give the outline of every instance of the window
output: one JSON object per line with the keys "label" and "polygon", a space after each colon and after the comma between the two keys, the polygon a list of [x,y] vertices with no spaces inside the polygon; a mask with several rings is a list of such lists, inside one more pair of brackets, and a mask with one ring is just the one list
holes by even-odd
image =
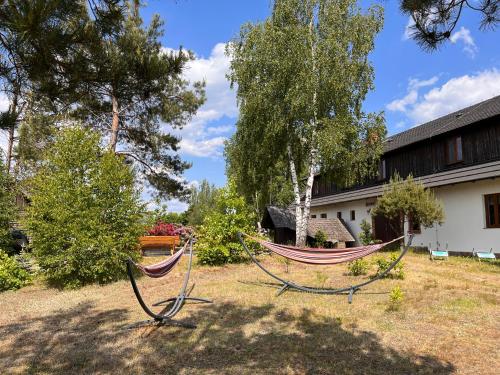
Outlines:
{"label": "window", "polygon": [[452,164],[457,163],[463,161],[462,145],[462,141],[460,136],[459,136],[449,139],[446,143],[446,159],[448,164]]}
{"label": "window", "polygon": [[314,214],[310,216],[312,217],[311,218],[315,219],[316,217],[316,215]]}
{"label": "window", "polygon": [[326,213],[322,213],[320,216],[321,218],[326,219],[327,218],[327,214]]}
{"label": "window", "polygon": [[350,213],[350,217],[351,221],[355,221],[355,210],[351,210]]}
{"label": "window", "polygon": [[500,228],[500,193],[495,194],[485,195],[485,201],[486,223],[486,228]]}
{"label": "window", "polygon": [[412,220],[414,219],[410,216],[408,226],[410,234],[411,233],[416,234],[420,234],[421,232],[421,227],[420,223],[416,220]]}
{"label": "window", "polygon": [[382,159],[379,164],[379,169],[378,178],[381,182],[381,180],[385,180],[387,178],[386,167],[386,160],[384,159]]}
{"label": "window", "polygon": [[337,212],[337,217],[338,219],[342,219],[342,212]]}

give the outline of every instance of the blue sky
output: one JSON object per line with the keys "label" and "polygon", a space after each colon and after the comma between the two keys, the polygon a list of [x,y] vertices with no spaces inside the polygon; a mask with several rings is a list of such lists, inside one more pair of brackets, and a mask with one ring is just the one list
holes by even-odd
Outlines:
{"label": "blue sky", "polygon": [[[375,91],[370,93],[365,103],[365,111],[385,111],[387,128],[391,135],[466,106],[500,94],[500,40],[498,32],[483,32],[478,29],[479,15],[466,11],[450,41],[436,52],[430,53],[421,50],[414,41],[407,38],[406,29],[410,19],[399,12],[396,1],[382,1],[385,11],[385,23],[383,31],[378,35],[375,50],[370,57],[375,67]],[[171,1],[149,0],[142,13],[146,21],[157,12],[165,22],[165,34],[162,41],[165,47],[176,49],[182,46],[193,51],[197,57],[186,72],[186,78],[193,80],[205,79],[207,83],[207,102],[200,110],[197,116],[178,134],[183,138],[181,142],[181,156],[194,164],[185,174],[186,179],[194,184],[205,178],[221,187],[226,182],[223,143],[233,132],[238,113],[234,95],[224,77],[230,62],[224,54],[224,44],[237,34],[242,23],[261,21],[269,15],[272,0],[237,1],[219,0],[185,0]],[[179,211],[186,207],[176,200],[168,203],[170,210]],[[366,5],[372,2],[362,2]]]}

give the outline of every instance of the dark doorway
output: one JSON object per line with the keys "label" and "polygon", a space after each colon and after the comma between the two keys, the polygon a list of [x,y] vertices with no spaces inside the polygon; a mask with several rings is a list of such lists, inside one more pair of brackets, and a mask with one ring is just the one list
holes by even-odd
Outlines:
{"label": "dark doorway", "polygon": [[404,230],[402,227],[401,222],[398,218],[394,219],[389,219],[381,215],[377,215],[373,220],[373,229],[375,238],[384,242],[388,242],[403,235]]}

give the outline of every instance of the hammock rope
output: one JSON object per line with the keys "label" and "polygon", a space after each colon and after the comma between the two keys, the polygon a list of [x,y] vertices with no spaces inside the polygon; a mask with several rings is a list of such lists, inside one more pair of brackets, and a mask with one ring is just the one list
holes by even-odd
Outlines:
{"label": "hammock rope", "polygon": [[[155,322],[161,324],[169,324],[181,326],[188,328],[197,328],[192,324],[188,324],[173,320],[173,318],[181,309],[187,300],[205,303],[211,303],[212,301],[202,298],[188,296],[190,292],[186,292],[188,286],[192,264],[193,251],[192,246],[192,238],[189,238],[181,249],[172,256],[164,261],[150,266],[145,266],[135,263],[130,258],[127,262],[127,272],[135,295],[140,305],[147,315],[154,319],[143,322],[139,322],[139,324]],[[190,252],[187,269],[180,291],[177,296],[154,303],[153,306],[159,306],[166,303],[173,302],[172,306],[168,311],[157,314],[150,309],[145,302],[141,294],[133,274],[133,265],[147,276],[154,278],[159,278],[168,274],[178,263],[189,245]]]}
{"label": "hammock rope", "polygon": [[[293,246],[283,245],[279,245],[239,232],[238,237],[244,249],[256,265],[264,272],[282,284],[277,296],[290,289],[298,290],[303,292],[321,294],[339,294],[348,293],[348,302],[352,304],[353,294],[363,287],[376,281],[386,276],[401,260],[407,252],[411,244],[414,235],[410,234],[408,242],[403,248],[397,259],[393,261],[386,270],[370,280],[354,285],[337,288],[320,288],[302,285],[282,278],[274,274],[263,266],[256,258],[254,254],[249,250],[243,238],[245,236],[258,243],[275,253],[293,260],[298,257],[300,262],[310,264],[318,265],[337,264],[357,259],[373,253],[381,249],[394,242],[401,240],[404,236],[396,239],[389,242],[380,244],[348,249],[323,249],[329,253],[326,258],[321,256],[318,262],[318,253],[323,250],[315,248],[300,248]],[[343,261],[339,261],[340,254],[344,254]],[[302,258],[297,255],[301,254]]]}

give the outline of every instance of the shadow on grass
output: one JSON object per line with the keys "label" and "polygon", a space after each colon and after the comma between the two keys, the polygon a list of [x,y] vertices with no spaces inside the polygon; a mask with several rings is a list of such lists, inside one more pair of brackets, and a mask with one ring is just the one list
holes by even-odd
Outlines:
{"label": "shadow on grass", "polygon": [[0,368],[8,369],[24,364],[23,372],[32,373],[47,372],[54,373],[140,373],[164,374],[193,373],[231,373],[273,374],[277,373],[338,374],[451,374],[455,369],[452,364],[443,362],[434,357],[401,352],[382,345],[379,338],[373,333],[345,327],[335,318],[317,316],[305,308],[298,316],[282,311],[275,311],[273,304],[245,307],[231,303],[221,303],[190,310],[185,319],[198,323],[198,329],[190,330],[174,327],[147,328],[142,330],[130,331],[119,329],[128,321],[128,312],[124,309],[100,311],[90,304],[83,304],[75,308],[47,317],[40,317],[24,322],[0,326]]}

